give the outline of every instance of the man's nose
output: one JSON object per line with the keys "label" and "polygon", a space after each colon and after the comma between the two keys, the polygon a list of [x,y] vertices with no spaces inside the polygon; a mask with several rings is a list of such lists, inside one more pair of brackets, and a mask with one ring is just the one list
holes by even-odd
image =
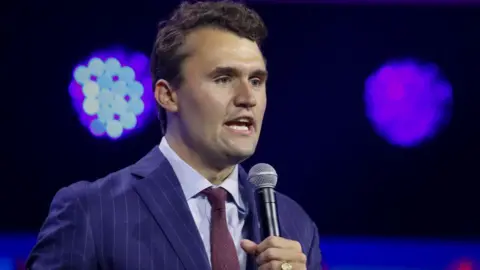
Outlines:
{"label": "man's nose", "polygon": [[243,82],[238,85],[238,86],[236,90],[235,105],[239,107],[246,107],[248,108],[256,106],[257,103],[253,88],[250,83],[251,82]]}

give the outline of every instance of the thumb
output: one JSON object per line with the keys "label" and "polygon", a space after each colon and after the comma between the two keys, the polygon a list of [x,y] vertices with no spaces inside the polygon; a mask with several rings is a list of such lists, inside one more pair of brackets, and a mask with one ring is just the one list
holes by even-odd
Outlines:
{"label": "thumb", "polygon": [[241,246],[246,253],[252,255],[256,255],[257,245],[256,243],[250,240],[245,239],[240,242]]}

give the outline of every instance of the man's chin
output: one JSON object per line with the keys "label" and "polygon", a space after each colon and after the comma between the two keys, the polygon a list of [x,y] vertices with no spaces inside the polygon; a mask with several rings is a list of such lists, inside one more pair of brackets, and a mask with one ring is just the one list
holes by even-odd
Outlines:
{"label": "man's chin", "polygon": [[247,138],[249,139],[243,138],[221,138],[224,140],[219,141],[219,145],[222,149],[224,156],[228,157],[228,161],[231,165],[239,163],[247,159],[253,155],[256,149],[257,141],[253,138]]}
{"label": "man's chin", "polygon": [[231,162],[237,164],[242,162],[249,158],[253,155],[255,151],[255,147],[250,147],[244,147],[243,148],[239,147],[231,148],[227,153]]}

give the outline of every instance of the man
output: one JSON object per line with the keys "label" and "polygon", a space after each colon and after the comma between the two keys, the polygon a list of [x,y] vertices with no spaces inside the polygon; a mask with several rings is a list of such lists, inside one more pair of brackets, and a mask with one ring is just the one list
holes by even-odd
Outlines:
{"label": "man", "polygon": [[282,236],[260,239],[258,215],[255,211],[254,190],[246,179],[246,173],[238,164],[253,154],[260,134],[266,103],[266,89],[267,73],[264,58],[260,50],[261,41],[266,37],[266,29],[259,15],[240,4],[229,2],[199,2],[192,4],[184,3],[177,9],[169,20],[161,24],[152,55],[152,71],[155,81],[155,94],[164,136],[159,145],[137,163],[94,182],[79,182],[60,190],[54,197],[49,214],[39,234],[38,241],[31,253],[27,263],[27,269],[165,269],[212,270],[267,269],[320,269],[321,258],[317,228],[300,206],[283,194],[276,195]]}

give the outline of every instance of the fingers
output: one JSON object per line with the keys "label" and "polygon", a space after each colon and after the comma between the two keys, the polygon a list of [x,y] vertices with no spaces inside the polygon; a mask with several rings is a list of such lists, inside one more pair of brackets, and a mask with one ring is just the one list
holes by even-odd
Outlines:
{"label": "fingers", "polygon": [[250,240],[245,239],[243,240],[242,240],[240,244],[243,249],[247,254],[254,255],[258,254],[257,251],[257,247],[258,245],[254,242]]}
{"label": "fingers", "polygon": [[[281,266],[284,262],[280,261],[272,261],[268,263],[260,266],[258,269],[259,270],[280,270],[282,269]],[[289,263],[292,265],[292,269],[295,270],[305,270],[306,268],[307,267],[303,264]]]}
{"label": "fingers", "polygon": [[283,263],[287,262],[292,265],[294,270],[301,270],[306,269],[306,265],[307,259],[306,255],[302,253],[302,248],[299,242],[279,237],[275,237],[271,236],[258,244],[246,239],[241,241],[241,246],[245,251],[248,254],[256,256],[256,261],[259,266],[259,270],[280,270]]}
{"label": "fingers", "polygon": [[[306,263],[307,259],[306,255],[301,252],[295,251],[291,249],[269,248],[258,255],[256,260],[258,265],[262,265],[273,261],[286,262],[284,261],[298,263],[302,265]],[[281,268],[276,268],[279,269]]]}
{"label": "fingers", "polygon": [[290,240],[284,238],[272,236],[270,236],[260,243],[257,247],[257,253],[261,253],[270,248],[290,249],[295,251],[302,252],[302,248],[299,242]]}

